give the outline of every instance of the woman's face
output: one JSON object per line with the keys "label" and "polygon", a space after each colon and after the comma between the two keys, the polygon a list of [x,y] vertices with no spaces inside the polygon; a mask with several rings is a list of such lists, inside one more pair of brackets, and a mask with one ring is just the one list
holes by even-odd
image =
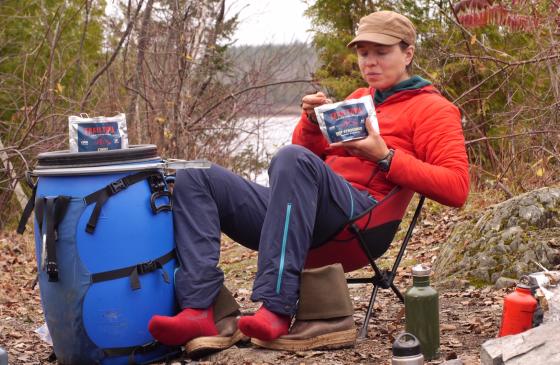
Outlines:
{"label": "woman's face", "polygon": [[362,76],[369,86],[381,90],[385,90],[398,83],[409,78],[406,67],[412,60],[414,53],[414,46],[410,46],[406,49],[402,50],[399,44],[389,46],[370,42],[358,42],[357,47],[358,62]]}

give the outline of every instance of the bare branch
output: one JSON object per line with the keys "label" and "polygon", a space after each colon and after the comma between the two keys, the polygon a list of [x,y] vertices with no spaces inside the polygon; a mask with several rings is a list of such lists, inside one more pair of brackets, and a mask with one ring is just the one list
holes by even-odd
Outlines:
{"label": "bare branch", "polygon": [[90,81],[87,88],[85,93],[80,103],[80,110],[84,110],[83,109],[92,91],[93,87],[97,81],[107,70],[115,60],[122,46],[132,30],[142,6],[144,0],[140,0],[135,11],[133,16],[130,20],[125,31],[121,37],[117,46],[113,52],[110,58],[101,69],[97,71]]}
{"label": "bare branch", "polygon": [[[303,79],[301,80],[291,80],[275,82],[270,83],[266,84],[258,85],[246,88],[239,91],[231,94],[220,100],[208,108],[207,113],[211,112],[213,110],[217,107],[225,102],[230,99],[233,99],[240,95],[252,90],[264,88],[274,86],[286,84],[301,83],[307,83],[312,84],[317,82],[317,80],[311,79]],[[198,124],[202,120],[207,116],[203,115],[197,119],[193,122],[189,124],[190,126]]]}

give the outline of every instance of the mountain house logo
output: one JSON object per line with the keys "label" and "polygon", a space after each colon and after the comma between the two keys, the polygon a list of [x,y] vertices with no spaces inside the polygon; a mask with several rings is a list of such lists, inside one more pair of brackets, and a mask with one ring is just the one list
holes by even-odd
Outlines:
{"label": "mountain house logo", "polygon": [[115,134],[117,133],[116,129],[114,125],[102,125],[104,126],[87,127],[83,129],[85,134],[88,135],[110,134]]}
{"label": "mountain house logo", "polygon": [[122,149],[121,139],[117,122],[96,122],[94,123],[80,123],[78,129],[78,142],[79,152],[88,152],[109,150]]}
{"label": "mountain house logo", "polygon": [[344,107],[342,107],[342,110],[336,110],[330,113],[329,115],[329,119],[334,120],[340,119],[346,117],[354,115],[367,115],[367,111],[365,110],[365,106],[362,104],[363,105]]}
{"label": "mountain house logo", "polygon": [[322,105],[315,108],[315,110],[320,128],[323,134],[329,143],[342,142],[365,138],[368,135],[365,122],[369,118],[375,131],[379,134],[379,127],[371,95],[367,95],[357,99],[350,99],[340,102]]}

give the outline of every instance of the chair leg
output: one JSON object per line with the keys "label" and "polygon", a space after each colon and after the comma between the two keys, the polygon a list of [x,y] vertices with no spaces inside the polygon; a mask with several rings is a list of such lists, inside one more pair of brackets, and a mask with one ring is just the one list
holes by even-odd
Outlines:
{"label": "chair leg", "polygon": [[397,297],[398,297],[402,304],[403,302],[404,304],[404,298],[402,294],[398,288],[393,284],[395,283],[392,283],[390,284],[391,288]]}
{"label": "chair leg", "polygon": [[359,332],[358,337],[360,339],[366,339],[368,334],[368,326],[374,305],[374,304],[378,290],[378,285],[375,285],[371,295],[367,311],[366,312],[366,316],[365,316],[363,324]]}

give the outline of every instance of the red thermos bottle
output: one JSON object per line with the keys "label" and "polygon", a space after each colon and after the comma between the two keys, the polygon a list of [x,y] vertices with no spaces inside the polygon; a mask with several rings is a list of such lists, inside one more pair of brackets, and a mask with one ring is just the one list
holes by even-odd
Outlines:
{"label": "red thermos bottle", "polygon": [[521,284],[518,284],[514,292],[510,293],[504,299],[502,319],[500,330],[498,336],[499,337],[520,333],[532,328],[533,315],[537,306],[537,301],[532,294],[529,286]]}

